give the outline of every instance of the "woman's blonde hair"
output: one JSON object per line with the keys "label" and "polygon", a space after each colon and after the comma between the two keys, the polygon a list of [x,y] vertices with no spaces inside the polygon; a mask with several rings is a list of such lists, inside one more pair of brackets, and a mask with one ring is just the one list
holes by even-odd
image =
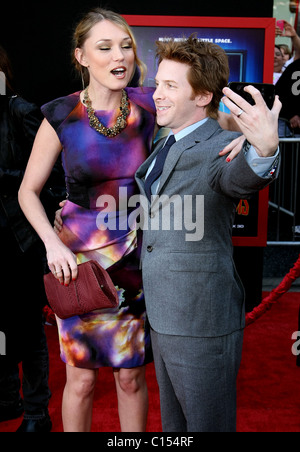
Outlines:
{"label": "woman's blonde hair", "polygon": [[[104,20],[110,21],[123,29],[130,37],[132,41],[132,47],[134,52],[136,65],[139,68],[140,76],[139,84],[142,85],[145,79],[146,67],[144,63],[139,58],[137,54],[137,46],[135,38],[130,27],[124,18],[120,15],[112,11],[101,8],[95,8],[86,14],[76,27],[73,37],[73,63],[78,71],[81,75],[85,85],[89,83],[89,73],[87,68],[82,66],[77,60],[75,56],[75,48],[82,48],[85,42],[88,38],[91,30],[96,24]],[[132,77],[135,76],[133,72]]]}

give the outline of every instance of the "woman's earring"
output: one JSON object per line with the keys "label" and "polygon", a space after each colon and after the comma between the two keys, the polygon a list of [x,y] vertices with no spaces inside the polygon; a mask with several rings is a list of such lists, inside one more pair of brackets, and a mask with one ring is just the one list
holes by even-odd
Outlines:
{"label": "woman's earring", "polygon": [[81,68],[81,78],[83,90],[85,89],[85,84],[83,71]]}

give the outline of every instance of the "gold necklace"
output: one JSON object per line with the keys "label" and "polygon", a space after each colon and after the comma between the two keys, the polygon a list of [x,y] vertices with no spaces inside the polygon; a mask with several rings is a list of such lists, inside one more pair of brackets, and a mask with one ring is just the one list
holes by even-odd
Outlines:
{"label": "gold necklace", "polygon": [[101,134],[107,137],[112,138],[116,136],[122,132],[127,126],[127,118],[130,113],[130,107],[127,92],[124,90],[122,90],[122,98],[120,108],[120,113],[114,126],[110,128],[108,128],[101,124],[101,123],[95,114],[95,110],[92,108],[92,104],[88,92],[88,88],[86,88],[84,92],[84,102],[87,107],[87,111],[89,119],[89,123],[91,127]]}

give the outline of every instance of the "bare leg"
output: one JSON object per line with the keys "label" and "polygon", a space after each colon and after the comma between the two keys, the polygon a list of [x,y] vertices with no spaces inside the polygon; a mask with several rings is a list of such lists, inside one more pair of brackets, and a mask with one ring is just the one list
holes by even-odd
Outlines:
{"label": "bare leg", "polygon": [[148,392],[145,374],[146,366],[133,369],[115,369],[114,373],[116,384],[118,399],[119,416],[122,432],[146,432],[148,409]]}
{"label": "bare leg", "polygon": [[64,428],[64,432],[90,432],[92,420],[93,402],[95,386],[98,375],[98,370],[79,369],[68,365],[66,366],[67,372],[67,381],[64,392],[63,399],[62,412]]}

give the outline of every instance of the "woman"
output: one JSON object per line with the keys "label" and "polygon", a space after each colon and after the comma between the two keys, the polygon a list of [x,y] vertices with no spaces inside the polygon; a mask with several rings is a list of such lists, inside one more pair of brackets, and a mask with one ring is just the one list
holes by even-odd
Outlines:
{"label": "woman", "polygon": [[[134,38],[125,20],[120,16],[112,12],[96,9],[88,14],[79,24],[74,34],[76,63],[89,85],[85,91],[52,102],[42,108],[45,119],[38,133],[20,192],[20,203],[25,213],[45,244],[50,269],[62,283],[67,284],[77,277],[77,264],[94,258],[112,273],[113,280],[119,291],[120,309],[94,313],[62,321],[58,319],[62,359],[67,363],[67,381],[63,401],[63,418],[65,431],[89,431],[91,426],[93,396],[99,368],[106,366],[113,368],[117,390],[121,431],[146,431],[148,401],[144,366],[152,359],[148,327],[147,328],[140,272],[138,266],[138,243],[136,230],[99,231],[96,225],[97,217],[101,211],[97,206],[97,198],[102,195],[112,195],[119,206],[124,200],[119,198],[119,188],[126,189],[129,197],[137,192],[134,177],[136,170],[149,154],[154,129],[155,117],[151,90],[125,89],[133,77],[137,64],[142,72],[143,68],[137,56]],[[57,237],[44,212],[39,195],[57,158],[61,152],[69,197],[62,214],[64,225],[62,233]],[[95,120],[97,125],[90,126],[89,116]]]}
{"label": "woman", "polygon": [[274,49],[274,66],[273,79],[273,83],[275,86],[284,71],[284,66],[285,62],[283,54],[279,46],[275,46]]}
{"label": "woman", "polygon": [[[138,192],[134,177],[136,171],[149,154],[155,125],[155,110],[152,97],[154,89],[126,88],[134,75],[137,65],[143,75],[143,66],[137,56],[135,40],[127,23],[120,15],[99,8],[89,13],[79,24],[74,35],[75,62],[88,86],[84,91],[53,101],[42,108],[46,118],[38,133],[20,192],[19,199],[25,213],[45,244],[49,268],[62,284],[67,284],[77,277],[77,264],[93,258],[108,270],[119,292],[120,309],[93,313],[63,321],[58,319],[62,359],[67,363],[67,380],[63,401],[63,418],[65,431],[89,431],[91,426],[93,396],[99,368],[106,366],[113,368],[117,390],[121,431],[145,431],[148,407],[147,387],[145,377],[145,365],[152,359],[148,325],[146,319],[141,277],[139,269],[139,245],[136,231],[129,228],[121,206],[127,205],[127,199]],[[57,237],[45,214],[39,196],[54,163],[61,152],[69,197],[62,211],[63,229]],[[111,195],[116,202],[117,211],[110,214],[120,226],[117,230],[98,230],[97,221],[102,209],[96,201],[103,195]]]}

